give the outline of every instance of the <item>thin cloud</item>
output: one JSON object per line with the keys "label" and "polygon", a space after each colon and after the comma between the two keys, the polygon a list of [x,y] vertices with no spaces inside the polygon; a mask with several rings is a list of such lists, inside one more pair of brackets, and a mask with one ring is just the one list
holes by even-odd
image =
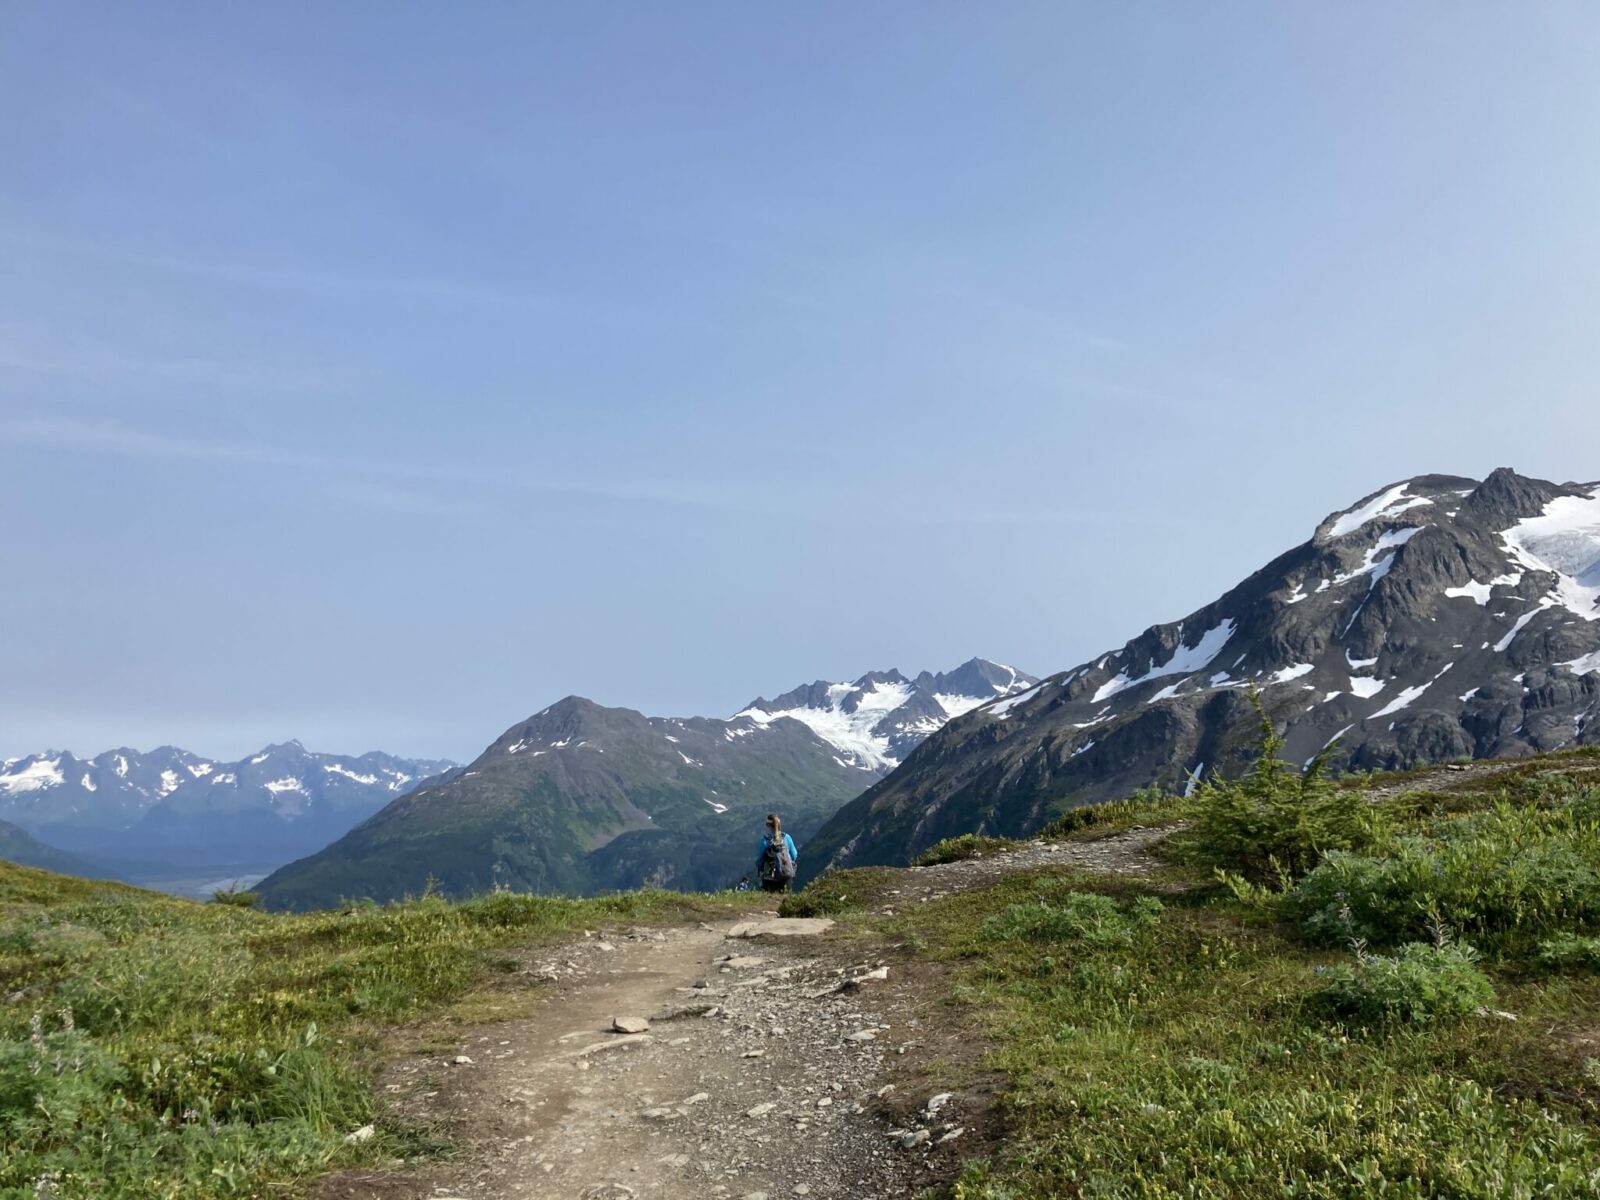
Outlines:
{"label": "thin cloud", "polygon": [[[208,439],[135,428],[115,422],[25,417],[0,419],[0,441],[112,457],[246,463],[266,467],[417,484],[451,484],[510,491],[526,491],[583,498],[716,507],[725,499],[704,490],[629,487],[589,481],[546,480],[451,465],[425,465],[376,461],[355,456],[310,454],[263,443]],[[368,492],[370,502],[378,493]]]}
{"label": "thin cloud", "polygon": [[118,381],[144,379],[212,388],[304,393],[323,393],[333,390],[335,382],[320,372],[286,369],[280,366],[193,357],[171,357],[126,352],[120,348],[88,337],[52,338],[47,331],[20,326],[4,326],[0,328],[0,370],[39,375]]}

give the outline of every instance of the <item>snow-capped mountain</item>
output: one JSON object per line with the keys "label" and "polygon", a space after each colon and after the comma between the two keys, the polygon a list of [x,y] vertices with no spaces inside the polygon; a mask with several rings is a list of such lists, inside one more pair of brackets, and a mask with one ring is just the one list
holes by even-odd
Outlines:
{"label": "snow-capped mountain", "polygon": [[787,829],[803,844],[836,810],[954,713],[1009,695],[1036,682],[1012,669],[976,659],[945,675],[874,672],[850,684],[814,683],[769,701],[759,700],[730,719],[650,717],[571,696],[508,728],[467,768],[414,790],[327,847],[274,873],[259,886],[263,901],[273,907],[310,908],[361,895],[383,900],[420,893],[429,882],[446,894],[464,895],[498,886],[546,892],[593,892],[651,885],[694,890],[727,886],[753,867],[756,842],[766,812],[779,810]]}
{"label": "snow-capped mountain", "polygon": [[216,765],[189,752],[166,745],[146,754],[123,747],[81,761],[69,753],[52,751],[0,762],[0,818],[32,830],[48,825],[88,829],[125,828],[137,821],[148,808],[193,780],[205,777]]}
{"label": "snow-capped mountain", "polygon": [[951,719],[986,703],[1024,691],[1039,681],[1010,667],[976,657],[948,673],[934,674],[924,671],[911,680],[896,670],[869,673],[850,683],[819,681],[789,691],[772,700],[757,698],[736,715],[735,720],[746,719],[764,725],[782,718],[795,719],[808,727],[837,751],[842,761],[864,771],[882,773],[897,766],[923,740]]}
{"label": "snow-capped mountain", "polygon": [[1287,735],[1289,757],[1305,761],[1336,738],[1347,767],[1373,769],[1474,757],[1517,755],[1600,742],[1600,484],[1555,484],[1500,469],[1484,480],[1428,475],[1391,485],[1322,521],[1310,538],[1207,606],[1174,623],[1155,626],[1114,651],[951,721],[885,780],[841,810],[817,836],[822,857],[844,865],[902,861],[940,838],[967,831],[1008,834],[1032,832],[1065,808],[1116,797],[1150,784],[1178,790],[1213,772],[1242,766],[1255,734],[1247,690],[1255,688]]}
{"label": "snow-capped mountain", "polygon": [[160,860],[199,855],[270,861],[274,854],[302,853],[335,837],[424,779],[450,769],[453,764],[372,753],[356,756],[314,753],[294,741],[271,746],[239,762],[219,762],[168,746],[144,754],[124,747],[82,761],[65,752],[50,752],[7,761],[0,770],[0,816],[48,843],[79,854]]}

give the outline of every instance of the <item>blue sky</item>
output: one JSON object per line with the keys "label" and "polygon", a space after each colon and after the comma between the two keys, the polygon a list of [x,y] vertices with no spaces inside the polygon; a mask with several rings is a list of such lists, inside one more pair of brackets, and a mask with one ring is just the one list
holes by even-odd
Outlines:
{"label": "blue sky", "polygon": [[1362,494],[1423,470],[1599,479],[1600,9],[1584,4],[1067,4],[147,5],[38,3],[0,8],[0,292],[0,754],[173,742],[219,756],[296,736],[315,748],[472,756],[504,727],[569,691],[659,714],[729,713],[757,694],[887,666],[946,668],[977,652],[1045,674],[1198,607]]}

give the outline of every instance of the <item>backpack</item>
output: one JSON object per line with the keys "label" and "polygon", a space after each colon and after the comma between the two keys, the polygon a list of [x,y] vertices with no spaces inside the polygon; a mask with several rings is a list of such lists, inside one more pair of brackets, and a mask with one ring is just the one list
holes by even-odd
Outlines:
{"label": "backpack", "polygon": [[787,836],[779,832],[776,838],[770,839],[763,853],[761,877],[764,881],[789,881],[795,877],[795,861],[788,848]]}

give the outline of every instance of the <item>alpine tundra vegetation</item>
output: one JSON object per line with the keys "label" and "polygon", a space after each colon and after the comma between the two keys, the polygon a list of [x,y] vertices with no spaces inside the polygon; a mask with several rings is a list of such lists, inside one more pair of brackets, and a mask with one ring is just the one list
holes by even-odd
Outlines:
{"label": "alpine tundra vegetation", "polygon": [[[830,872],[782,904],[787,914],[831,914],[845,961],[889,954],[873,977],[906,976],[903,1002],[956,1031],[960,1054],[919,1062],[917,1080],[989,1099],[982,1127],[955,1151],[903,1130],[908,1117],[857,1107],[855,1118],[893,1130],[927,1188],[954,1200],[1039,1200],[1067,1195],[1154,1198],[1448,1196],[1478,1199],[1593,1196],[1600,1173],[1600,749],[1405,773],[1310,780],[1275,756],[1283,742],[1270,725],[1244,779],[1087,808],[1034,842],[955,842],[912,870],[877,867]],[[444,1126],[418,1121],[384,1102],[374,1080],[400,1029],[440,1028],[444,1046],[489,1040],[505,1004],[537,1006],[556,984],[516,971],[516,949],[617,927],[666,928],[732,916],[763,898],[639,892],[583,901],[498,893],[456,903],[433,897],[305,915],[266,914],[237,903],[203,904],[0,864],[0,1119],[3,1197],[244,1197],[345,1164],[393,1181],[462,1150]],[[1310,824],[1292,816],[1310,789],[1320,815]]]}

